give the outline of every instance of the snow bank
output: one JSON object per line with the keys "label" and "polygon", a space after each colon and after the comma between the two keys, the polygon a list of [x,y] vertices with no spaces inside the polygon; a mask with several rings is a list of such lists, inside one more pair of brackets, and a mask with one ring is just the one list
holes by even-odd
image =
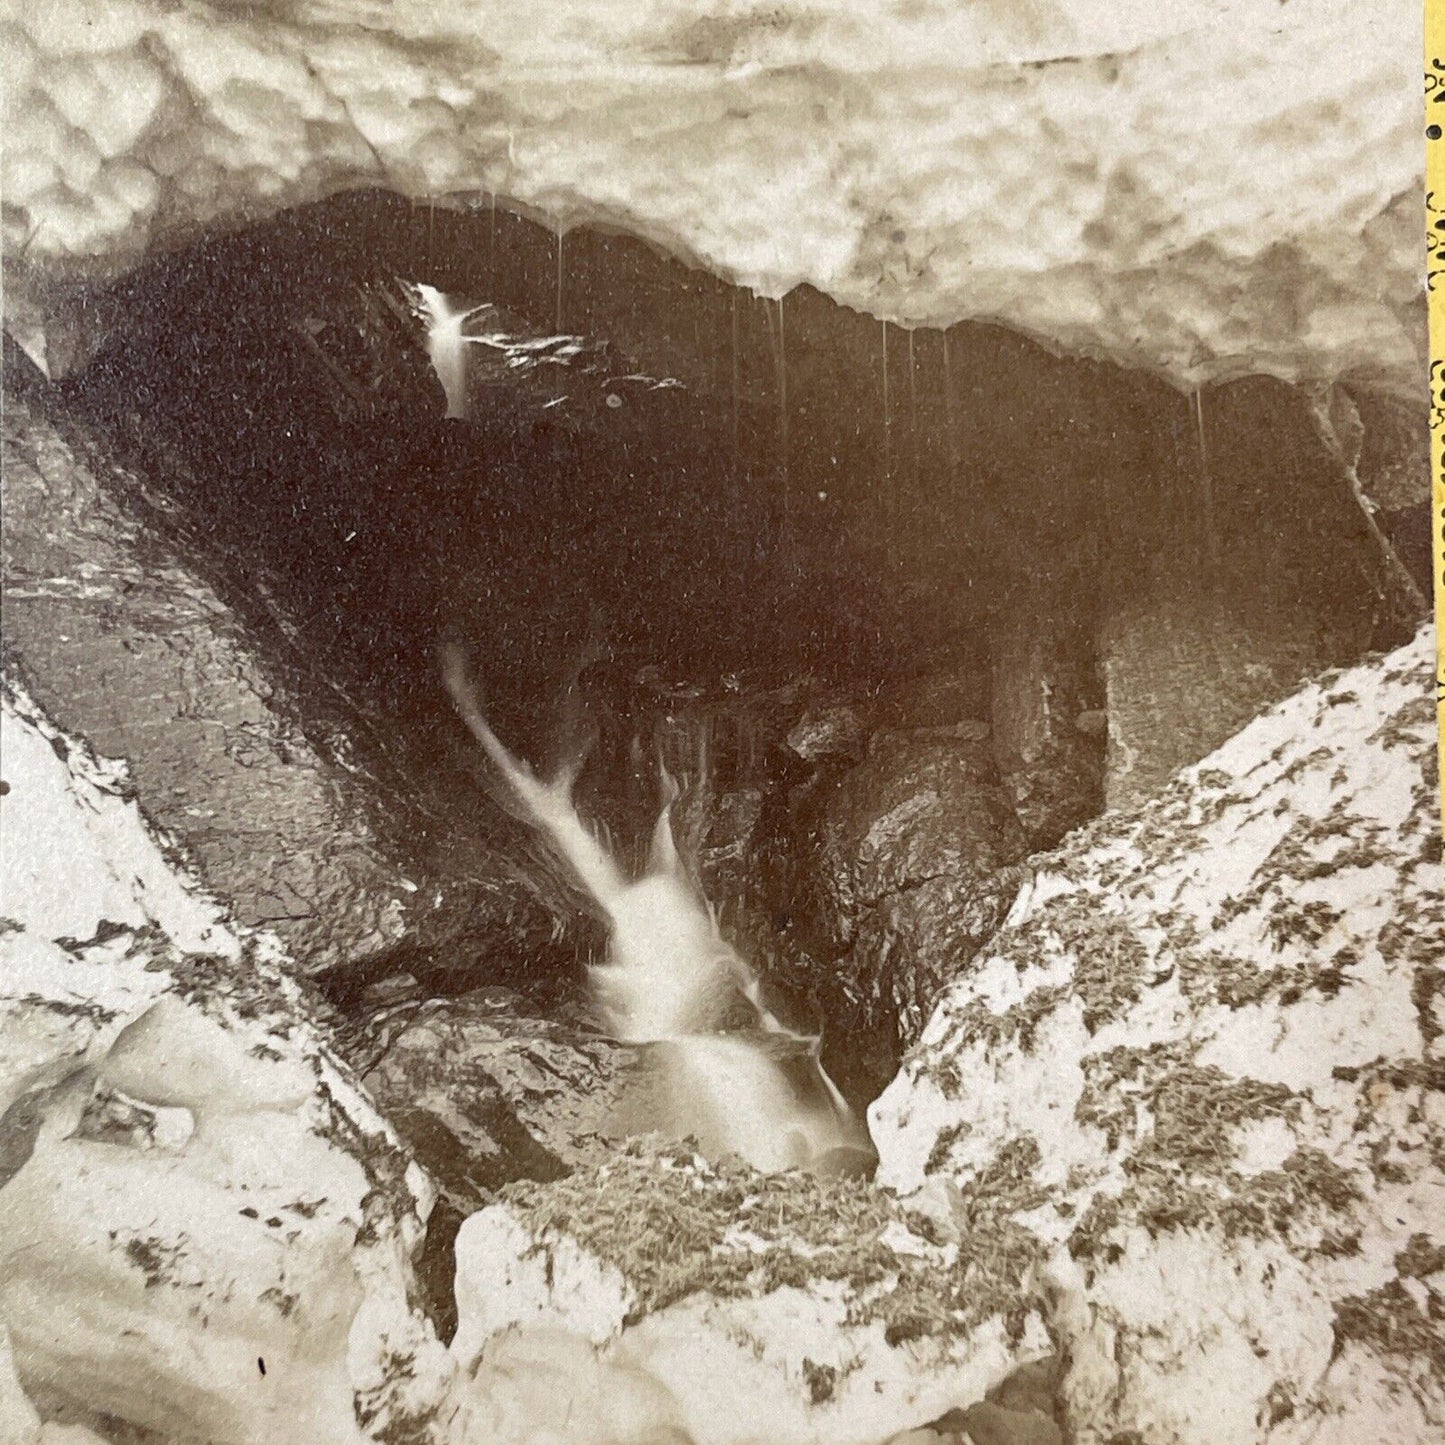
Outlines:
{"label": "snow bank", "polygon": [[1420,8],[1406,0],[1356,7],[1338,0],[1193,0],[1163,7],[1140,0],[1034,0],[958,5],[850,0],[767,8],[691,0],[628,7],[562,0],[538,16],[505,0],[372,7],[321,0],[195,4],[62,1],[15,9],[0,28],[6,94],[5,235],[13,291],[57,277],[113,274],[152,248],[368,182],[417,198],[502,194],[566,228],[586,221],[621,228],[771,297],[807,281],[843,303],[907,325],[994,319],[1056,344],[1154,368],[1185,387],[1241,371],[1318,380],[1359,372],[1414,387],[1422,360]]}
{"label": "snow bank", "polygon": [[157,843],[129,795],[124,772],[54,730],[20,691],[7,686],[3,706],[5,912],[0,928],[0,1327],[6,1327],[23,1396],[7,1385],[9,1358],[0,1363],[0,1418],[40,1442],[87,1438],[39,1417],[112,1418],[172,1437],[237,1443],[300,1438],[350,1444],[363,1438],[357,1416],[373,1424],[397,1403],[398,1358],[420,1379],[430,1359],[446,1377],[445,1355],[409,1302],[410,1258],[431,1200],[428,1185],[323,1047],[269,940],[241,935]]}
{"label": "snow bank", "polygon": [[1438,1440],[1445,1429],[1445,1048],[1445,882],[1441,866],[1430,629],[1404,649],[1309,687],[1248,727],[1141,810],[1106,816],[1044,862],[986,957],[948,991],[896,1081],[870,1111],[883,1183],[904,1192],[948,1182],[966,1196],[1007,1163],[1028,1186],[1012,1218],[1047,1253],[1053,1329],[1072,1363],[1063,1387],[1070,1425],[1081,1445],[1129,1432],[1158,1445],[1245,1441]]}

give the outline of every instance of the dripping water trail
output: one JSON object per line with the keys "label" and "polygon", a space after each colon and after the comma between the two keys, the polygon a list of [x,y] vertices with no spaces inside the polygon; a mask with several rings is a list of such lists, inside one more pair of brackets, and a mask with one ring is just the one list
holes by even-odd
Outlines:
{"label": "dripping water trail", "polygon": [[883,429],[882,475],[880,489],[880,517],[885,543],[885,550],[890,570],[897,564],[897,543],[894,522],[892,421],[889,370],[889,324],[885,318],[882,322],[882,365],[881,378]]}
{"label": "dripping water trail", "polygon": [[563,254],[564,234],[560,229],[557,233],[556,253],[555,300],[555,332],[560,336],[563,331],[563,300],[564,266]]}
{"label": "dripping water trail", "polygon": [[1201,508],[1206,554],[1212,565],[1220,561],[1220,547],[1216,521],[1212,478],[1207,447],[1202,400],[1202,389],[1196,389],[1191,396],[1197,435]]}
{"label": "dripping water trail", "polygon": [[739,475],[740,443],[740,372],[738,295],[735,289],[731,299],[731,393],[732,403],[731,422],[732,444],[732,478],[735,485]]}
{"label": "dripping water trail", "polygon": [[778,389],[781,483],[781,534],[785,541],[791,535],[792,507],[790,476],[786,338],[784,316],[784,299],[778,297]]}
{"label": "dripping water trail", "polygon": [[918,404],[914,329],[910,326],[907,330],[908,347],[907,352],[908,367],[910,451],[909,460],[909,489],[906,497],[900,498],[901,509],[909,516],[919,494],[920,456]]}
{"label": "dripping water trail", "polygon": [[947,433],[947,454],[950,473],[956,473],[960,466],[961,454],[957,430],[957,416],[951,362],[951,352],[949,334],[946,328],[942,333],[943,381],[945,412],[945,422]]}

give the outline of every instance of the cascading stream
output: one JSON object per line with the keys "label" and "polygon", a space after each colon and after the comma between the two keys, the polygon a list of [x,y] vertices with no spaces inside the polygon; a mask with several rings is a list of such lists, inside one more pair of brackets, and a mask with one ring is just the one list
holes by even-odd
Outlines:
{"label": "cascading stream", "polygon": [[615,1038],[643,1047],[653,1067],[645,1097],[630,1108],[627,1125],[694,1138],[713,1157],[735,1154],[768,1173],[800,1167],[822,1173],[852,1171],[869,1166],[874,1153],[865,1127],[852,1112],[819,1062],[820,1038],[791,1031],[765,1006],[756,974],[722,936],[708,903],[693,884],[675,845],[668,795],[654,826],[648,863],[642,877],[631,880],[578,813],[573,800],[576,763],[545,782],[501,744],[485,719],[457,650],[444,654],[444,677],[458,710],[537,828],[545,833],[610,920],[611,940],[607,961],[590,969],[590,980],[600,1015]]}
{"label": "cascading stream", "polygon": [[472,317],[489,308],[486,304],[460,310],[456,309],[447,295],[428,285],[416,284],[415,289],[426,324],[428,357],[442,385],[447,401],[447,417],[461,419],[467,416],[467,382],[466,347],[470,339],[464,333],[463,328]]}

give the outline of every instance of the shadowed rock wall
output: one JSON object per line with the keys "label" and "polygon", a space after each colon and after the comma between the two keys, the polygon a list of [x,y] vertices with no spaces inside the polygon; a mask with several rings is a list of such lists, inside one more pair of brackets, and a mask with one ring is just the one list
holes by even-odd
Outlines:
{"label": "shadowed rock wall", "polygon": [[[523,956],[532,964],[554,947],[554,923],[522,876],[454,828],[429,848],[410,785],[366,746],[375,735],[364,716],[307,668],[307,660],[275,618],[263,621],[265,594],[242,554],[227,572],[211,539],[185,541],[174,525],[176,504],[136,473],[107,460],[94,435],[66,414],[23,358],[6,346],[4,586],[6,657],[56,719],[108,755],[126,758],[155,823],[180,842],[207,885],[228,901],[243,924],[272,928],[308,972],[407,953],[503,972]],[[250,609],[235,608],[236,586],[253,585]]]}

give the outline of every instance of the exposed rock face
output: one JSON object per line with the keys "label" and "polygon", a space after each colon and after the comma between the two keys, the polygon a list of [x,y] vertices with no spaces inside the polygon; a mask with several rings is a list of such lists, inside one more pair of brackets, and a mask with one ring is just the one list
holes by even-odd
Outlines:
{"label": "exposed rock face", "polygon": [[1104,736],[1107,726],[1102,683],[1086,618],[1059,619],[1044,611],[1014,607],[995,638],[992,674],[991,707],[994,753],[1001,779],[1033,852],[1055,846],[1070,830],[1096,816],[1103,806]]}
{"label": "exposed rock face", "polygon": [[1252,724],[1145,807],[1099,820],[1042,863],[986,955],[952,985],[899,1077],[870,1113],[883,1184],[903,1191],[952,1185],[964,1199],[987,1194],[1001,1173],[1017,1182],[1015,1222],[1052,1283],[1051,1327],[1071,1363],[1061,1386],[1069,1431],[1084,1445],[1129,1436],[1155,1442],[1355,1440],[1378,1434],[1424,1443],[1445,1428],[1444,1272],[1445,1160],[1440,1153],[1445,885],[1441,865],[1429,630],[1406,648],[1310,687]]}
{"label": "exposed rock face", "polygon": [[[555,929],[495,850],[452,827],[446,849],[421,847],[414,800],[364,749],[374,733],[361,713],[315,674],[281,620],[267,611],[266,579],[249,570],[239,583],[223,543],[134,470],[101,459],[95,436],[24,377],[29,365],[7,344],[3,446],[6,487],[3,549],[6,644],[36,698],[60,723],[128,762],[152,819],[179,840],[210,886],[226,898],[243,924],[274,929],[303,970],[318,971],[404,950],[446,952],[455,967],[485,969],[518,938],[507,918],[545,948]],[[252,588],[244,608],[234,605],[240,586]]]}
{"label": "exposed rock face", "polygon": [[[1303,391],[1255,377],[1184,398],[1157,379],[1047,351],[993,325],[905,333],[807,291],[775,305],[669,262],[630,237],[569,237],[570,275],[559,293],[553,233],[508,211],[435,217],[394,197],[367,193],[307,209],[160,261],[82,310],[121,320],[73,390],[161,478],[172,495],[281,581],[275,605],[326,675],[374,704],[374,719],[426,702],[433,635],[441,627],[474,633],[512,737],[541,744],[537,700],[556,691],[548,667],[600,611],[608,641],[626,636],[639,665],[733,673],[789,654],[848,658],[859,674],[896,655],[990,631],[1000,683],[994,705],[997,761],[1034,846],[1047,846],[1099,805],[1091,766],[1100,735],[1073,730],[1102,660],[1115,698],[1109,801],[1135,802],[1317,669],[1402,640],[1425,610],[1390,546],[1421,551],[1420,515],[1394,506],[1370,520],[1371,493],[1398,502],[1424,456],[1387,397],[1359,383]],[[430,278],[494,305],[473,352],[471,427],[438,427],[439,388],[402,316],[395,274]],[[395,739],[416,778],[431,773],[447,719],[431,718]],[[629,346],[645,367],[608,355],[607,344]],[[1155,647],[1155,616],[1167,615],[1171,632]],[[590,334],[557,339],[562,324]]]}
{"label": "exposed rock face", "polygon": [[1365,642],[1365,619],[1357,616],[1354,637],[1342,646],[1330,637],[1330,618],[1302,607],[1272,608],[1252,599],[1242,587],[1240,594],[1158,593],[1118,610],[1109,621],[1103,640],[1108,735],[1106,797],[1111,807],[1130,807],[1156,795],[1179,768],[1199,759],[1273,701],[1289,694],[1304,678],[1320,670],[1330,656],[1359,651]]}
{"label": "exposed rock face", "polygon": [[[359,1419],[384,1424],[396,1396],[446,1377],[445,1356],[413,1305],[410,1263],[432,1198],[430,1186],[322,1043],[299,995],[280,973],[273,944],[233,931],[217,908],[160,854],[119,774],[51,727],[22,695],[4,701],[4,863],[8,889],[0,1009],[0,1307],[20,1384],[42,1416],[235,1444],[295,1436],[356,1445]],[[47,1423],[38,1440],[81,1439]]]}
{"label": "exposed rock face", "polygon": [[316,3],[180,11],[146,0],[110,5],[103,25],[78,1],[15,14],[5,27],[7,250],[45,276],[126,266],[152,245],[371,181],[414,197],[503,192],[566,226],[589,220],[624,229],[773,297],[806,280],[842,302],[900,322],[938,324],[981,315],[1058,343],[1157,368],[1186,387],[1244,369],[1331,379],[1356,370],[1417,387],[1421,353],[1419,7],[1396,0],[1372,8],[1368,27],[1340,0],[1296,0],[1284,28],[1274,0],[1158,6],[1106,3],[937,7],[849,3],[739,15],[679,4],[625,12],[569,2],[543,31],[514,6],[482,0],[445,12],[410,9],[381,26]]}
{"label": "exposed rock face", "polygon": [[818,849],[810,868],[814,890],[807,904],[824,965],[836,967],[850,978],[849,999],[871,1021],[894,1015],[905,1038],[920,1030],[940,983],[963,966],[1003,919],[1019,880],[1000,877],[1001,871],[1026,853],[1025,837],[997,783],[986,742],[896,735],[874,738],[874,756],[818,792],[802,825]]}
{"label": "exposed rock face", "polygon": [[1004,919],[1023,875],[1016,866],[1029,851],[1028,839],[996,768],[987,714],[986,684],[965,675],[936,674],[891,690],[867,708],[838,707],[805,717],[790,736],[790,747],[814,754],[811,777],[779,784],[764,810],[753,855],[754,893],[771,923],[772,977],[794,996],[808,996],[826,1024],[825,1045],[846,1086],[870,1097],[891,1076],[902,1049],[916,1038],[945,983],[966,965]]}
{"label": "exposed rock face", "polygon": [[620,1049],[603,1038],[530,1014],[503,991],[481,990],[452,999],[433,999],[388,1009],[368,1019],[364,1036],[351,1041],[346,1050],[371,1095],[436,1180],[449,1203],[465,1215],[489,1200],[497,1189],[516,1179],[555,1179],[608,1151],[605,1139],[619,1091]]}
{"label": "exposed rock face", "polygon": [[[1169,498],[1134,499],[1127,483],[1116,488],[1106,524],[1110,541],[1097,641],[1108,715],[1107,804],[1128,807],[1153,795],[1179,769],[1197,761],[1256,716],[1329,666],[1356,660],[1370,647],[1394,648],[1412,634],[1427,610],[1397,561],[1385,555],[1351,465],[1319,443],[1308,398],[1263,377],[1219,387],[1196,400]],[[1423,465],[1426,457],[1395,430],[1401,471]]]}
{"label": "exposed rock face", "polygon": [[127,757],[158,821],[187,840],[212,886],[231,897],[246,923],[274,927],[304,957],[324,964],[393,947],[402,935],[406,894],[399,871],[382,857],[354,806],[348,810],[343,773],[270,706],[274,689],[248,641],[211,588],[142,535],[142,527],[103,485],[91,463],[62,438],[39,407],[16,393],[7,387],[4,426],[6,636],[38,697],[62,720],[110,752]]}

